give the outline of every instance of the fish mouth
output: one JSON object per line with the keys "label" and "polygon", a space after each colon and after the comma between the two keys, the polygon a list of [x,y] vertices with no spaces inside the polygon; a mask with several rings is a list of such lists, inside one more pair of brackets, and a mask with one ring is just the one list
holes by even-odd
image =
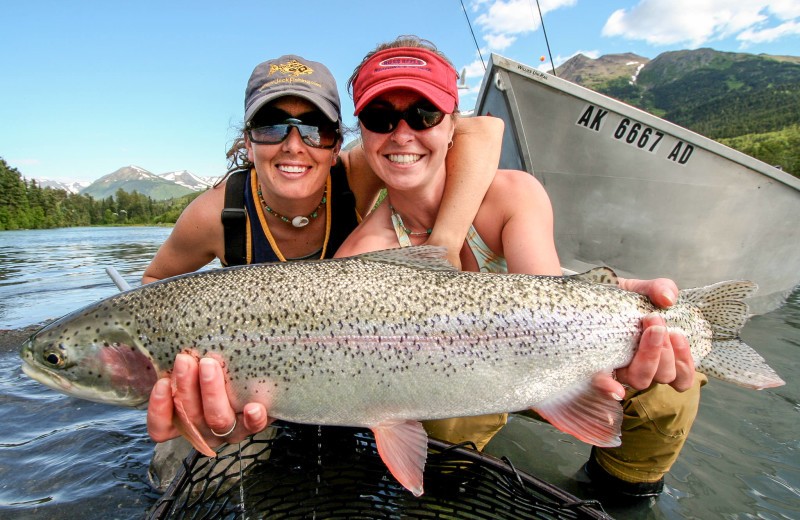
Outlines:
{"label": "fish mouth", "polygon": [[64,377],[56,373],[44,370],[24,359],[21,366],[22,371],[30,378],[52,389],[68,396],[72,397],[105,404],[113,404],[140,409],[146,409],[149,402],[147,398],[143,399],[132,396],[119,396],[112,392],[103,392],[89,387],[85,387],[80,384],[76,384]]}
{"label": "fish mouth", "polygon": [[24,358],[21,366],[22,370],[27,376],[44,385],[56,390],[69,392],[72,390],[73,386],[72,382],[56,373],[45,371],[30,363],[26,360]]}

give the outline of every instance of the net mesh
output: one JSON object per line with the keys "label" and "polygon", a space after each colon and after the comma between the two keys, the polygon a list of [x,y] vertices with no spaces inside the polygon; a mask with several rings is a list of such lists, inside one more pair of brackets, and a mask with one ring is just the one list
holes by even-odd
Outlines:
{"label": "net mesh", "polygon": [[267,430],[238,445],[229,446],[214,458],[204,457],[193,451],[163,497],[151,509],[149,519],[294,519],[298,518],[353,519],[610,519],[596,503],[583,501],[530,475],[515,470],[511,464],[473,450],[430,439],[424,478],[425,494],[416,498],[393,478],[377,454],[373,436],[369,430],[276,423]]}

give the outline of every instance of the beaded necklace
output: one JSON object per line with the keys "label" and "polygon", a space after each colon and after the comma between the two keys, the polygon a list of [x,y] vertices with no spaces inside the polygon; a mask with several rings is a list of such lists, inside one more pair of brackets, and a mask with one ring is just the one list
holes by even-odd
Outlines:
{"label": "beaded necklace", "polygon": [[297,228],[302,228],[309,224],[311,218],[316,218],[321,207],[327,203],[327,184],[322,195],[321,202],[313,212],[307,216],[296,216],[290,220],[289,218],[280,214],[267,205],[263,197],[260,187],[257,191],[260,203],[265,210],[287,223],[288,223]]}
{"label": "beaded necklace", "polygon": [[[287,260],[280,250],[275,239],[271,233],[270,229],[262,209],[267,209],[262,206],[256,205],[256,209],[266,237],[273,250],[280,261],[286,262]],[[320,259],[325,258],[331,230],[331,206],[327,203],[326,210],[326,222],[325,235],[320,257]],[[253,168],[251,175],[251,188],[254,192],[259,190],[257,176]],[[326,184],[325,194],[330,193],[331,182],[331,178],[329,174]],[[327,198],[324,194],[323,199]]]}
{"label": "beaded necklace", "polygon": [[404,224],[402,218],[399,213],[395,210],[391,204],[389,206],[393,214],[397,219],[400,225],[407,235],[414,236],[424,236],[432,234],[432,228],[427,229],[425,232],[413,232],[408,228]]}

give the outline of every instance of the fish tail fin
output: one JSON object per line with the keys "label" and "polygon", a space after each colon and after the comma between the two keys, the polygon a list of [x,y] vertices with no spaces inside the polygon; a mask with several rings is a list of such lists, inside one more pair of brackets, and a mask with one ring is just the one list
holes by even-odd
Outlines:
{"label": "fish tail fin", "polygon": [[697,370],[703,373],[741,386],[758,389],[780,386],[785,383],[755,350],[740,339],[739,334],[749,316],[749,306],[741,300],[753,294],[757,289],[757,285],[749,281],[727,281],[700,288],[681,291],[681,297],[697,306],[711,326],[712,332],[712,351],[697,364]]}

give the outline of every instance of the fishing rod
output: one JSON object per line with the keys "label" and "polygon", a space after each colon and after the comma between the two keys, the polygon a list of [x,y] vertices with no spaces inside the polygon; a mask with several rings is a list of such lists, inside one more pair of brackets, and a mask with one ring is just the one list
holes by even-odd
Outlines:
{"label": "fishing rod", "polygon": [[536,0],[537,7],[539,14],[540,20],[542,27],[547,49],[551,64],[552,68],[552,74],[557,77],[555,66],[550,48],[549,41],[547,35],[543,18],[540,7],[539,0]]}
{"label": "fishing rod", "polygon": [[131,289],[132,287],[120,274],[113,266],[109,266],[105,268],[107,273],[112,280],[120,291],[126,291]]}
{"label": "fishing rod", "polygon": [[486,66],[479,46],[472,27],[471,23],[464,4],[463,0],[460,0],[461,5],[471,33],[484,69],[485,72]]}
{"label": "fishing rod", "polygon": [[[537,7],[542,27],[548,53],[552,67],[552,75],[557,76],[547,34],[539,2],[539,0],[536,0]],[[486,66],[470,20],[465,7],[463,0],[459,0],[471,33],[484,69],[486,71]],[[529,5],[531,8],[532,16],[533,14],[532,5],[531,5],[529,0]]]}

